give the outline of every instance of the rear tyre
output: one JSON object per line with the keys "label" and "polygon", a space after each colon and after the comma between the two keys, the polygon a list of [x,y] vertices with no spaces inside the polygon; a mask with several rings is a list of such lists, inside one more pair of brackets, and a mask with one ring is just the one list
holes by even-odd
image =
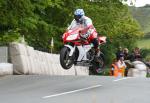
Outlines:
{"label": "rear tyre", "polygon": [[70,69],[72,66],[74,62],[73,57],[71,57],[69,56],[70,50],[68,47],[63,47],[60,52],[60,62],[61,66],[65,69]]}
{"label": "rear tyre", "polygon": [[97,59],[92,62],[92,66],[90,67],[89,68],[89,74],[92,75],[97,75],[103,72],[104,70],[105,63],[104,62],[104,56],[102,55],[100,55]]}

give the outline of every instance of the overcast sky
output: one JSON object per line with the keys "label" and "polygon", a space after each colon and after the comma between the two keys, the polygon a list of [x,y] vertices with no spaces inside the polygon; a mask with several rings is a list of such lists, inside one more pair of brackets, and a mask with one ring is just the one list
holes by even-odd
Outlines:
{"label": "overcast sky", "polygon": [[[146,4],[150,4],[150,0],[128,0],[127,4],[128,3],[130,6],[130,2],[133,1],[133,3],[135,3],[135,6],[138,7],[145,6]],[[136,1],[137,2],[135,2],[135,1]]]}

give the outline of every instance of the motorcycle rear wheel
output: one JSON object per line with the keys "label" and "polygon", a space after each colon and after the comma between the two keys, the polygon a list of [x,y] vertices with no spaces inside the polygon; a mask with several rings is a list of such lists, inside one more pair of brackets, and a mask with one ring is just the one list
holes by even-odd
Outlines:
{"label": "motorcycle rear wheel", "polygon": [[102,55],[97,58],[99,60],[97,61],[94,60],[91,67],[89,67],[89,72],[90,70],[89,74],[92,75],[97,75],[103,72],[104,70],[105,63],[104,62],[104,57]]}

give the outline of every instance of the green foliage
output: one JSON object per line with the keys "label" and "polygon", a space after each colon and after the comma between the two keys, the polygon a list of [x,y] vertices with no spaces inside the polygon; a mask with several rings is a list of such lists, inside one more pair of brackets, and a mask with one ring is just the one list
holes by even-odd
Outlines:
{"label": "green foliage", "polygon": [[141,25],[142,29],[143,30],[145,34],[150,34],[150,12],[149,14],[150,10],[150,6],[148,5],[144,6],[146,7],[135,8],[137,7],[130,7],[129,9],[133,16],[139,23]]}
{"label": "green foliage", "polygon": [[140,27],[138,24],[131,16],[128,10],[128,7],[124,5],[118,0],[113,0],[105,1],[107,0],[100,1],[102,0],[95,0],[98,2],[90,2],[82,0],[79,0],[80,3],[78,4],[76,8],[83,8],[85,11],[87,16],[91,17],[93,21],[93,23],[100,35],[104,35],[111,39],[111,42],[108,42],[107,45],[102,47],[103,50],[106,56],[107,63],[110,63],[112,58],[116,57],[115,56],[115,54],[114,54],[119,46],[126,47],[130,50],[136,46],[136,40],[144,34],[140,31]]}
{"label": "green foliage", "polygon": [[3,33],[5,34],[0,36],[0,42],[1,40],[0,44],[1,46],[4,45],[8,45],[9,42],[12,42],[17,40],[18,38],[19,40],[19,35],[20,35],[18,31],[18,29],[14,30],[8,30],[10,31]]}
{"label": "green foliage", "polygon": [[136,42],[135,42],[142,34],[141,30],[140,32],[140,27],[137,23],[131,16],[128,10],[128,7],[124,5],[120,2],[122,0],[96,0],[93,2],[88,1],[90,0],[0,0],[0,10],[1,8],[0,15],[0,40],[1,44],[9,43],[7,42],[17,41],[20,36],[24,35],[25,39],[28,43],[30,45],[39,50],[48,51],[49,51],[50,46],[50,41],[53,36],[54,40],[54,50],[55,52],[59,51],[62,46],[62,42],[61,37],[67,26],[71,21],[73,18],[73,13],[76,8],[83,8],[87,16],[89,16],[93,21],[93,23],[95,27],[100,34],[100,35],[104,35],[108,37],[108,38],[112,42],[108,42],[105,47],[104,45],[102,48],[106,56],[107,63],[110,63],[111,59],[116,56],[115,55],[116,49],[118,46],[129,47],[127,48],[131,49],[133,48]]}
{"label": "green foliage", "polygon": [[150,78],[150,74],[146,74],[148,75],[145,77]]}
{"label": "green foliage", "polygon": [[137,43],[139,48],[141,48],[142,56],[146,61],[150,60],[150,44],[149,46],[150,42],[150,36],[149,38],[148,36],[144,38],[139,40],[138,41]]}
{"label": "green foliage", "polygon": [[137,43],[138,47],[141,48],[146,49],[150,49],[150,38],[146,37],[146,38],[139,39]]}
{"label": "green foliage", "polygon": [[150,55],[150,49],[142,49],[141,52],[142,57],[145,58],[149,55]]}

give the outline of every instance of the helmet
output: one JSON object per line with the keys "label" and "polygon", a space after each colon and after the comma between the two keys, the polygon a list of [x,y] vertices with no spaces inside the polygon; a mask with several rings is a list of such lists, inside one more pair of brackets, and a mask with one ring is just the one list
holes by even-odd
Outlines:
{"label": "helmet", "polygon": [[74,17],[77,22],[80,22],[82,17],[85,15],[84,10],[82,9],[76,9],[74,13]]}
{"label": "helmet", "polygon": [[84,16],[85,14],[83,9],[76,9],[74,13],[74,15],[80,16]]}

